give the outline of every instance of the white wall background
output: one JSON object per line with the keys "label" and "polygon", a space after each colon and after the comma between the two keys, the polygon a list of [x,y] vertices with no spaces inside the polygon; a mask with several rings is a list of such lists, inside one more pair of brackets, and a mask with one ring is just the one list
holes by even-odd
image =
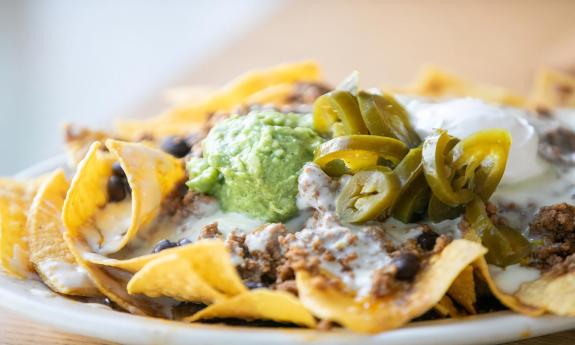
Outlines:
{"label": "white wall background", "polygon": [[21,1],[0,0],[0,175],[12,174],[29,165],[57,154],[63,149],[61,127],[64,122],[72,122],[101,127],[109,124],[114,117],[134,114],[139,105],[152,97],[157,97],[161,89],[178,79],[178,72],[203,63],[213,54],[248,31],[280,8],[280,0],[197,0],[193,1],[167,0],[33,0]]}

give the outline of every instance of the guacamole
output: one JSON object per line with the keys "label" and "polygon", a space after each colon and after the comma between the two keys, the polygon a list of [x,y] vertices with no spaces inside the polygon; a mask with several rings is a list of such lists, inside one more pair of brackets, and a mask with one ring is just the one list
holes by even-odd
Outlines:
{"label": "guacamole", "polygon": [[255,111],[243,116],[233,116],[213,127],[203,142],[203,158],[192,158],[187,165],[189,176],[188,187],[193,190],[216,196],[224,210],[244,213],[250,216],[270,222],[285,221],[297,213],[296,198],[298,190],[297,180],[301,169],[305,163],[313,159],[313,150],[323,141],[311,128],[311,115],[287,114],[274,111]]}

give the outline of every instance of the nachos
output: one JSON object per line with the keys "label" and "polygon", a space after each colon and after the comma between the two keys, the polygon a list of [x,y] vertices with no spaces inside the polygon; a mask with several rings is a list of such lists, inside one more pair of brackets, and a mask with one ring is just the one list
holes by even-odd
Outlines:
{"label": "nachos", "polygon": [[338,326],[357,332],[374,333],[399,327],[415,320],[460,317],[508,308],[526,315],[552,314],[575,317],[575,207],[571,204],[575,190],[575,131],[573,101],[575,78],[552,71],[542,71],[530,100],[504,89],[472,82],[431,66],[411,86],[402,88],[362,89],[356,71],[336,87],[329,87],[321,78],[317,63],[303,62],[249,72],[219,89],[191,88],[171,91],[171,108],[151,120],[119,120],[113,133],[67,126],[66,138],[70,160],[69,172],[58,170],[32,181],[0,179],[0,254],[3,270],[23,280],[37,275],[49,288],[61,295],[104,303],[120,311],[186,322],[252,323],[257,320],[273,325],[327,329]]}

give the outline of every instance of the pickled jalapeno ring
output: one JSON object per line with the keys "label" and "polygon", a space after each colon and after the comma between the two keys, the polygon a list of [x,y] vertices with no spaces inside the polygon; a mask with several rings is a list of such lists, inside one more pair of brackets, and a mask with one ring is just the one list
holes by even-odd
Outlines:
{"label": "pickled jalapeno ring", "polygon": [[469,239],[480,240],[483,245],[489,250],[485,257],[487,262],[491,264],[503,267],[518,263],[528,255],[530,250],[530,243],[520,232],[507,226],[495,226],[491,221],[485,209],[485,205],[481,199],[477,197],[466,206],[465,213],[465,218],[470,226],[470,232],[464,236]]}
{"label": "pickled jalapeno ring", "polygon": [[392,138],[366,135],[349,135],[335,138],[322,144],[316,151],[314,157],[314,162],[320,166],[324,170],[329,163],[335,160],[341,160],[349,173],[354,173],[362,169],[371,168],[380,164],[382,160],[388,162],[394,166],[399,163],[408,151],[407,146],[400,141]]}
{"label": "pickled jalapeno ring", "polygon": [[386,213],[395,202],[400,193],[400,181],[390,168],[382,167],[378,167],[373,169],[359,171],[352,177],[342,190],[336,201],[336,210],[342,221],[352,223],[359,223],[374,219],[381,215]]}
{"label": "pickled jalapeno ring", "polygon": [[368,134],[368,130],[363,120],[356,97],[350,91],[338,90],[334,90],[318,98],[314,104],[313,117],[313,126],[316,131],[322,134],[328,134],[334,123],[339,119],[343,124],[347,134]]}
{"label": "pickled jalapeno ring", "polygon": [[411,126],[407,112],[391,95],[387,94],[380,95],[364,91],[358,92],[358,101],[363,119],[370,133],[373,135],[383,136],[395,138],[405,143],[410,147],[415,147],[421,143],[421,140]]}
{"label": "pickled jalapeno ring", "polygon": [[504,173],[506,167],[509,151],[511,144],[511,136],[508,131],[500,129],[491,129],[478,132],[459,142],[450,152],[453,169],[457,172],[464,170],[463,181],[459,183],[471,186],[474,191],[483,201],[487,201],[496,189]]}
{"label": "pickled jalapeno ring", "polygon": [[448,154],[450,146],[454,144],[454,140],[444,131],[439,131],[435,134],[430,136],[424,141],[422,151],[422,158],[424,174],[429,186],[436,197],[445,204],[454,207],[465,204],[473,199],[474,195],[473,191],[464,188],[454,189],[452,183],[454,173],[451,167]]}

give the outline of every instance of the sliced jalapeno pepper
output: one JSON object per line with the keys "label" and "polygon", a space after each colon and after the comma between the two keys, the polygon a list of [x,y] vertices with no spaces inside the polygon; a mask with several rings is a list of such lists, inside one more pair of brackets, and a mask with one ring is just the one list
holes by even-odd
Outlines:
{"label": "sliced jalapeno pepper", "polygon": [[369,131],[373,135],[385,136],[398,139],[405,143],[410,147],[414,147],[420,144],[421,140],[410,124],[408,115],[404,108],[389,94],[380,95],[363,91],[358,92],[358,101],[363,119]]}
{"label": "sliced jalapeno pepper", "polygon": [[424,176],[420,173],[416,178],[404,187],[402,187],[400,195],[391,210],[391,215],[397,219],[404,223],[410,223],[416,221],[425,214],[431,193]]}
{"label": "sliced jalapeno pepper", "polygon": [[485,205],[481,199],[475,197],[466,207],[465,214],[465,218],[470,225],[471,234],[466,234],[466,238],[478,240],[489,250],[485,257],[488,263],[503,267],[520,262],[523,259],[529,254],[530,248],[529,241],[518,231],[506,226],[501,226],[497,227],[492,223],[487,214],[485,209]]}
{"label": "sliced jalapeno pepper", "polygon": [[474,195],[472,190],[465,188],[454,189],[452,182],[454,175],[447,153],[456,141],[444,131],[438,131],[437,133],[428,137],[423,143],[422,158],[424,174],[429,185],[434,195],[445,204],[454,207],[465,204],[473,199]]}
{"label": "sliced jalapeno pepper", "polygon": [[390,168],[383,167],[379,167],[373,169],[360,171],[353,175],[341,192],[336,201],[336,211],[343,222],[358,223],[374,219],[383,214],[393,205],[400,193],[400,181]]}
{"label": "sliced jalapeno pepper", "polygon": [[396,167],[394,171],[400,180],[402,187],[408,184],[418,176],[422,174],[423,170],[422,165],[422,147],[416,147],[418,148],[411,149]]}
{"label": "sliced jalapeno pepper", "polygon": [[349,173],[353,173],[363,169],[374,167],[381,164],[382,160],[388,162],[394,166],[399,163],[409,150],[403,143],[396,139],[384,137],[365,135],[349,135],[335,138],[324,143],[316,150],[313,161],[323,169],[331,162],[335,160],[341,160]]}
{"label": "sliced jalapeno pepper", "polygon": [[468,185],[483,201],[487,201],[496,189],[504,173],[511,144],[511,137],[508,131],[501,129],[491,129],[478,132],[459,142],[450,152],[450,158],[454,170],[456,174],[463,172],[455,179],[458,180],[458,185]]}
{"label": "sliced jalapeno pepper", "polygon": [[341,120],[346,130],[346,134],[368,134],[368,130],[362,118],[357,100],[351,92],[342,90],[335,90],[323,95],[316,100],[314,104],[313,117],[313,126],[316,131],[323,134],[327,134],[337,119]]}
{"label": "sliced jalapeno pepper", "polygon": [[457,218],[459,216],[463,213],[464,209],[462,206],[454,207],[445,204],[439,200],[436,196],[432,195],[429,201],[427,211],[429,219],[433,222],[440,222],[444,220]]}

